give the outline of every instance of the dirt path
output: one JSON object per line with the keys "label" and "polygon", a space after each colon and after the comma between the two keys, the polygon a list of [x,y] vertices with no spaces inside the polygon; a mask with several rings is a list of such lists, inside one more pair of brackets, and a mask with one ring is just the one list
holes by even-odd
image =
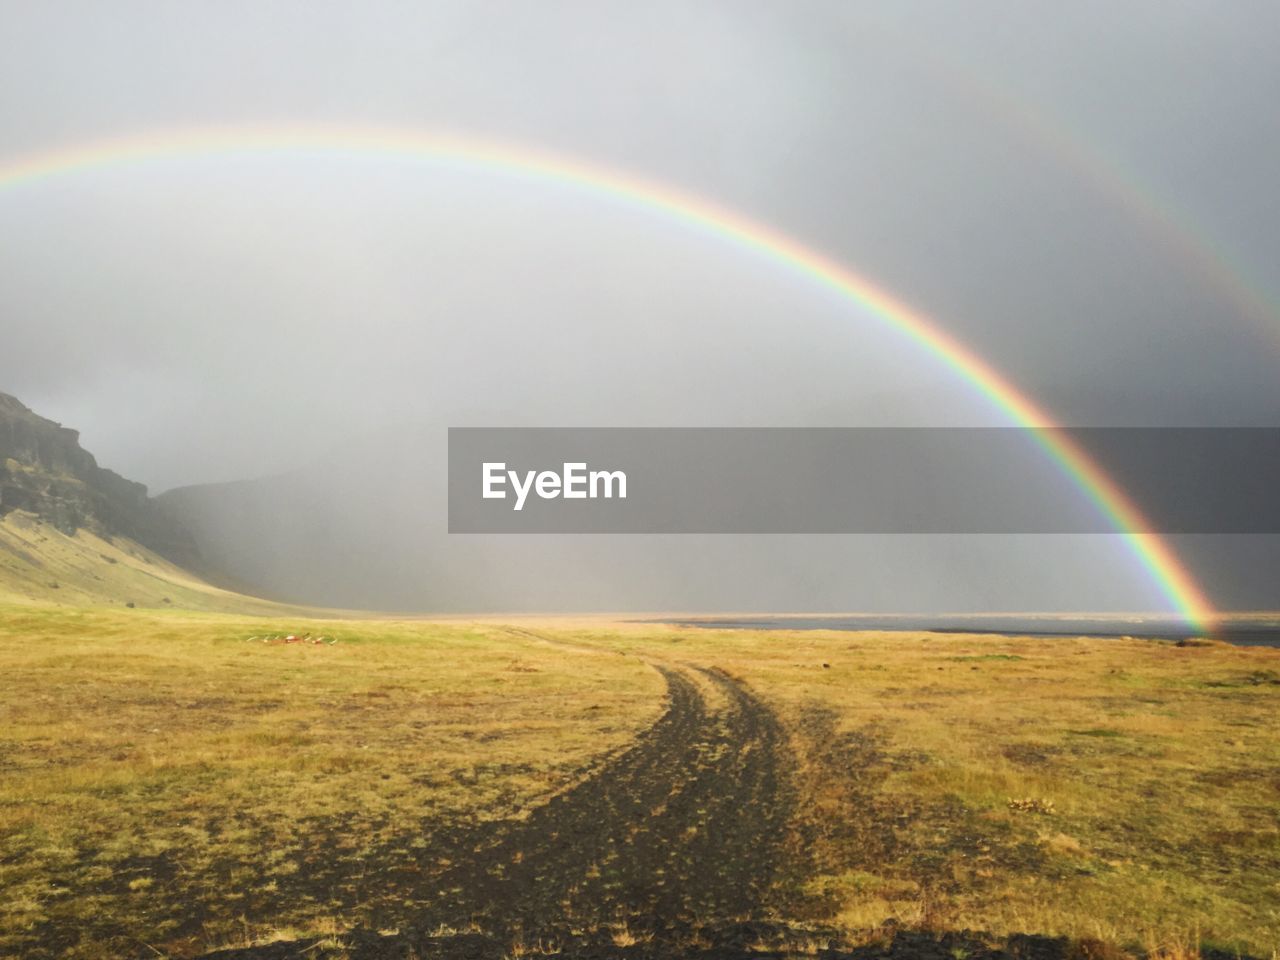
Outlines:
{"label": "dirt path", "polygon": [[[492,943],[553,949],[577,943],[684,942],[702,927],[760,916],[776,870],[791,807],[786,736],[772,712],[744,686],[718,670],[655,664],[667,681],[667,709],[657,722],[596,773],[521,819],[492,824],[467,839],[450,865],[423,880],[416,900],[429,906],[379,917],[375,928],[397,927],[400,940],[442,930],[481,931]],[[218,952],[219,958],[288,956],[278,944],[266,948]],[[386,955],[397,955],[386,937]]]}
{"label": "dirt path", "polygon": [[[504,960],[766,960],[818,956],[839,960],[1065,960],[1085,956],[1064,938],[1016,935],[997,941],[985,934],[920,932],[887,924],[871,942],[850,942],[841,931],[806,922],[790,923],[796,908],[794,880],[816,865],[794,847],[798,826],[802,850],[811,846],[815,830],[839,851],[840,864],[875,862],[892,856],[893,816],[875,815],[874,798],[860,774],[851,779],[842,823],[817,823],[796,801],[800,782],[787,734],[774,714],[745,685],[719,670],[688,665],[653,663],[667,681],[667,706],[662,716],[620,753],[525,817],[502,821],[431,839],[418,861],[400,865],[372,856],[362,896],[353,888],[348,917],[365,908],[363,923],[333,939],[310,939],[208,953],[204,960]],[[876,745],[862,735],[837,735],[823,716],[815,716],[797,732],[813,750],[818,743],[826,776],[848,779],[851,772],[880,765]],[[403,906],[367,908],[374,891]]]}
{"label": "dirt path", "polygon": [[[785,736],[770,712],[744,688],[721,673],[660,667],[668,685],[669,709],[635,744],[598,774],[534,811],[524,822],[503,825],[488,846],[437,879],[442,898],[431,912],[434,919],[462,929],[473,924],[491,933],[526,941],[562,939],[576,930],[610,927],[637,935],[678,933],[713,919],[746,916],[756,911],[771,879],[788,810],[779,782]],[[724,704],[713,710],[699,682],[720,692]]]}

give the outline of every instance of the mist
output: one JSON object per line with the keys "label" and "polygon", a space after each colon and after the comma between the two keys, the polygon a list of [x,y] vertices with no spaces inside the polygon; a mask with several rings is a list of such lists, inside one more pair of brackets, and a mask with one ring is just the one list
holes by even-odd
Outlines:
{"label": "mist", "polygon": [[[171,496],[201,525],[210,562],[270,594],[332,605],[403,609],[1012,610],[1154,609],[1168,604],[1118,537],[457,538],[444,533],[444,428],[451,425],[1002,425],[1005,415],[940,361],[864,310],[772,259],[651,209],[561,184],[452,164],[352,153],[180,155],[0,185],[0,389],[78,430],[100,462],[159,491],[231,482]],[[924,2],[896,5],[709,3],[689,4],[402,4],[30,5],[10,11],[0,43],[0,170],[28,155],[144,132],[318,124],[446,131],[549,151],[655,181],[760,222],[853,269],[933,319],[1069,425],[1275,425],[1280,417],[1280,191],[1280,128],[1273,122],[1280,12],[1271,4],[1028,4],[998,13]],[[1276,538],[1182,538],[1177,545],[1220,605],[1275,606]]]}

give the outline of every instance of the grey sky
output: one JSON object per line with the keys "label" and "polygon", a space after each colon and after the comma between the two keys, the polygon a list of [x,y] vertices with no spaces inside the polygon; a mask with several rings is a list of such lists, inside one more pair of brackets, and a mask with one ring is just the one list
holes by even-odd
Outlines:
{"label": "grey sky", "polygon": [[[1068,422],[1087,424],[1275,424],[1280,416],[1280,309],[1265,327],[1241,317],[1207,271],[1142,215],[1145,202],[1162,206],[1210,256],[1225,257],[1272,306],[1280,299],[1280,129],[1273,100],[1280,87],[1280,8],[1272,3],[1148,3],[367,3],[0,3],[0,159],[132,132],[202,124],[351,123],[452,130],[537,146],[662,181],[767,223],[854,267],[949,329]],[[669,220],[568,190],[466,171],[372,160],[258,158],[121,166],[0,190],[0,384],[40,412],[78,426],[101,462],[156,488],[257,476],[294,468],[390,423],[819,424],[996,422],[989,407],[921,351],[801,276]],[[1147,197],[1117,202],[1115,169]]]}

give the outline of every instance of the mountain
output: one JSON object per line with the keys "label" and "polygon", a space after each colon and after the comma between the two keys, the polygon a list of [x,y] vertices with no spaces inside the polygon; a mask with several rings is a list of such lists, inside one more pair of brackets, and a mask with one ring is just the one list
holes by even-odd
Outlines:
{"label": "mountain", "polygon": [[[1164,598],[1116,537],[738,536],[667,535],[663,536],[450,535],[447,529],[447,431],[444,422],[382,424],[357,437],[336,438],[329,452],[287,473],[253,479],[185,487],[150,498],[145,487],[99,466],[73,431],[34,413],[9,395],[0,394],[0,596],[82,603],[174,604],[196,609],[281,612],[281,603],[318,607],[431,613],[644,611],[827,612],[1163,609]],[[1273,605],[1278,537],[1190,538],[1206,575],[1221,567],[1244,588],[1234,596],[1222,579],[1206,581],[1227,608],[1252,609]]]}
{"label": "mountain", "polygon": [[1141,570],[1107,537],[1034,537],[594,535],[451,535],[447,528],[447,429],[441,422],[378,427],[359,437],[336,438],[328,453],[290,472],[256,479],[181,488],[161,494],[156,501],[190,530],[209,569],[230,573],[259,595],[301,604],[428,613],[495,612],[748,611],[841,611],[1044,609],[1132,610],[1145,585]]}
{"label": "mountain", "polygon": [[10,394],[0,393],[0,596],[6,599],[243,611],[268,608],[261,602],[218,587],[191,571],[203,567],[195,539],[179,519],[161,509],[143,486],[99,465],[93,455],[80,446],[78,432],[35,413]]}
{"label": "mountain", "polygon": [[0,517],[17,510],[30,514],[69,537],[82,529],[103,537],[122,535],[177,561],[194,561],[198,556],[193,539],[181,525],[155,508],[145,486],[98,465],[94,456],[79,445],[79,432],[36,414],[11,395],[0,393]]}

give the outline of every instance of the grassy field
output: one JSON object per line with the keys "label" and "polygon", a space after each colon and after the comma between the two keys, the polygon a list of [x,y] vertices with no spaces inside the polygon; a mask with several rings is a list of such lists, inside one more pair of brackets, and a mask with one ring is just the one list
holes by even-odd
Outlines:
{"label": "grassy field", "polygon": [[[614,757],[664,713],[666,689],[657,665],[685,671],[713,711],[744,690],[779,724],[789,812],[769,904],[791,924],[838,925],[855,941],[890,919],[920,930],[1028,932],[1115,943],[1131,951],[1183,955],[1205,946],[1270,958],[1280,949],[1280,737],[1280,651],[1139,641],[816,632],[787,634],[697,630],[595,621],[421,622],[280,619],[162,610],[82,608],[29,602],[0,606],[0,955],[97,957],[195,954],[215,947],[341,931],[375,921],[387,908],[426,907],[440,892],[422,878],[475,852],[478,826],[521,821]],[[261,636],[308,632],[320,643],[263,643]],[[753,728],[750,751],[778,739]]]}
{"label": "grassy field", "polygon": [[1274,957],[1280,940],[1280,650],[1218,646],[1185,646],[1141,640],[1060,639],[873,633],[646,630],[566,630],[606,647],[718,665],[765,694],[791,732],[805,794],[797,837],[816,849],[813,873],[802,882],[823,913],[852,928],[871,928],[888,916],[931,928],[1040,932],[1115,943],[1150,952],[1180,953],[1204,946]]}
{"label": "grassy field", "polygon": [[[660,678],[634,658],[578,652],[485,626],[258,620],[212,615],[13,606],[0,609],[0,671],[6,688],[0,716],[0,953],[34,950],[33,942],[60,944],[68,931],[98,931],[72,952],[88,956],[127,956],[142,942],[180,952],[354,922],[383,892],[372,865],[365,883],[357,871],[341,871],[342,882],[362,889],[331,889],[317,868],[411,851],[424,835],[473,818],[510,818],[578,776],[591,760],[623,744],[662,710]],[[273,644],[247,638],[308,631],[337,643]]]}

